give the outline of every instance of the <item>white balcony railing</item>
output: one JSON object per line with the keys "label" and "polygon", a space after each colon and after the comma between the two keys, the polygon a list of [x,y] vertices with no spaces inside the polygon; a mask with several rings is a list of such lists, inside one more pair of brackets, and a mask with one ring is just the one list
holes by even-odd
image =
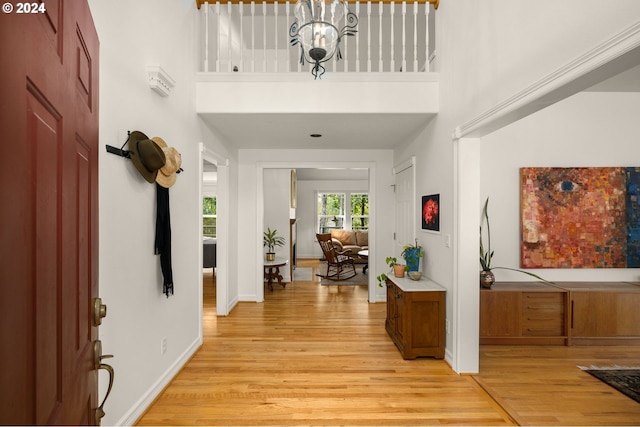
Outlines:
{"label": "white balcony railing", "polygon": [[[260,72],[265,73],[310,72],[309,63],[300,64],[300,46],[290,46],[289,29],[294,20],[293,11],[294,3],[273,1],[262,3],[224,0],[211,3],[204,2],[201,8],[203,35],[203,72]],[[429,63],[434,51],[434,22],[433,6],[423,0],[412,2],[383,1],[351,2],[349,7],[359,18],[356,36],[344,37],[341,45],[343,59],[339,61],[332,60],[324,64],[328,72],[430,72]]]}

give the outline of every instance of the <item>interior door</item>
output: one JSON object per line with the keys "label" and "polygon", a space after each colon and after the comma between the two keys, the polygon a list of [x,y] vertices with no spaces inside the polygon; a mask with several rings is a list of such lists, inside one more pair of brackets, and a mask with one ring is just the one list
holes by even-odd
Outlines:
{"label": "interior door", "polygon": [[94,424],[97,404],[97,373],[94,360],[94,346],[98,336],[93,314],[94,301],[98,293],[98,39],[86,0],[47,0],[34,3],[4,2],[0,23],[0,124],[2,130],[0,184],[3,207],[0,211],[1,262],[0,301],[0,424]]}
{"label": "interior door", "polygon": [[404,245],[413,244],[415,233],[415,196],[414,169],[413,162],[410,162],[394,169],[395,173],[396,224],[395,231],[395,256],[399,257]]}

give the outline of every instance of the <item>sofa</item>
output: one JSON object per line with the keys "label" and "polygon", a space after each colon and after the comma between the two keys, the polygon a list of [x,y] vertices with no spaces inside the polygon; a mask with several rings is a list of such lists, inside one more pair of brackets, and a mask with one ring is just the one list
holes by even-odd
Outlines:
{"label": "sofa", "polygon": [[364,250],[368,250],[368,230],[350,230],[332,229],[330,232],[333,244],[337,251],[347,251],[349,249],[356,263],[367,263],[368,258],[359,256],[357,252]]}

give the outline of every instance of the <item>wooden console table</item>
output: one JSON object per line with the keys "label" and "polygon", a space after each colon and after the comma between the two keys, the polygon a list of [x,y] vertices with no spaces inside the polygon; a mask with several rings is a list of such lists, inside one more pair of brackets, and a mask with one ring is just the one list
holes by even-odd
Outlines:
{"label": "wooden console table", "polygon": [[540,282],[495,282],[491,289],[481,289],[480,298],[480,344],[529,345],[535,344],[556,345],[563,345],[568,344],[569,332],[568,294],[565,290]]}
{"label": "wooden console table", "polygon": [[284,267],[288,264],[288,260],[281,258],[277,258],[273,261],[264,261],[264,279],[267,280],[267,284],[270,291],[273,291],[273,281],[277,280],[278,282],[283,288],[286,287],[286,282],[282,282],[283,277],[280,273],[280,267]]}
{"label": "wooden console table", "polygon": [[640,345],[640,284],[630,282],[558,282],[551,284],[540,282],[496,282],[491,289],[481,289],[480,298],[480,344],[530,345],[535,344],[558,345]]}
{"label": "wooden console table", "polygon": [[400,278],[390,277],[386,279],[387,289],[387,318],[385,324],[385,328],[404,359],[414,359],[418,357],[433,357],[439,359],[444,358],[445,350],[445,298],[446,290],[435,282],[425,279],[414,281],[408,278]]}

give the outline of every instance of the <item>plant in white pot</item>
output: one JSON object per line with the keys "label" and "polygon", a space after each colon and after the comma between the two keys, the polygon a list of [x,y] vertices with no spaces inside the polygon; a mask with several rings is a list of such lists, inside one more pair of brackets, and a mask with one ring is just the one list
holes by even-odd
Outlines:
{"label": "plant in white pot", "polygon": [[[492,266],[492,260],[494,253],[491,249],[491,237],[488,210],[488,206],[489,198],[487,197],[483,208],[480,229],[480,264],[482,269],[480,272],[480,285],[484,288],[490,288],[496,280],[492,270],[501,269],[520,272],[528,275],[547,283],[552,283],[531,272],[513,268],[505,267],[498,267]],[[487,245],[485,250],[483,235],[483,226],[486,222],[486,227]]]}
{"label": "plant in white pot", "polygon": [[284,237],[277,235],[277,229],[272,230],[268,227],[267,231],[263,232],[263,247],[267,247],[268,251],[266,254],[266,261],[273,261],[275,258],[275,246],[283,247],[285,243]]}

